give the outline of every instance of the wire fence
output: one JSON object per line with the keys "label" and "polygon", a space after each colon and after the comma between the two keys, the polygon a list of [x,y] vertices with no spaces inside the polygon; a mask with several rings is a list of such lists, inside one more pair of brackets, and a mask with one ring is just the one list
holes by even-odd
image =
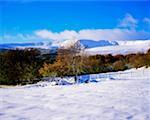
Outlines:
{"label": "wire fence", "polygon": [[79,76],[79,79],[87,79],[91,80],[95,79],[100,80],[104,80],[108,79],[115,80],[130,80],[145,79],[150,80],[150,70],[148,69],[149,70],[143,69],[139,70],[131,70],[123,71],[115,72],[103,73],[97,74],[83,75]]}

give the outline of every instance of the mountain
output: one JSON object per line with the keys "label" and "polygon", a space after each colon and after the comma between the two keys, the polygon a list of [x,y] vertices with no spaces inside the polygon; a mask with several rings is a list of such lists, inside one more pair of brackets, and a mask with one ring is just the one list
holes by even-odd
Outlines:
{"label": "mountain", "polygon": [[3,52],[9,49],[13,49],[20,48],[18,49],[32,48],[36,48],[40,50],[42,54],[55,53],[56,53],[56,52],[58,48],[58,46],[52,46],[51,42],[40,42],[36,43],[10,43],[0,44],[0,52]]}
{"label": "mountain", "polygon": [[92,48],[89,48],[85,50],[86,52],[87,53],[91,55],[100,54],[113,54],[111,55],[122,54],[136,53],[140,52],[144,53],[147,52],[148,49],[150,49],[150,40],[134,40],[130,41],[117,41],[118,45],[114,46],[104,46]]}
{"label": "mountain", "polygon": [[55,44],[54,46],[51,42],[46,42],[30,43],[8,43],[0,44],[0,48],[3,49],[11,49],[22,48],[20,49],[29,48],[39,48],[46,49],[50,49],[54,47],[68,47],[72,44],[73,44],[77,42],[79,44],[80,44],[86,48],[92,48],[96,47],[107,46],[117,45],[119,44],[115,41],[102,40],[98,41],[90,40],[75,40],[73,41],[69,40],[65,40],[65,41],[59,44]]}
{"label": "mountain", "polygon": [[111,46],[118,45],[117,41],[102,40],[97,41],[93,40],[86,39],[76,40],[78,39],[75,39],[71,40],[66,40],[60,43],[59,46],[62,47],[67,48],[75,44],[77,44],[85,48],[92,48],[106,46]]}
{"label": "mountain", "polygon": [[3,49],[13,49],[18,47],[22,47],[35,46],[35,43],[3,43],[5,44],[0,44],[0,48]]}
{"label": "mountain", "polygon": [[51,42],[38,42],[36,43],[8,43],[0,44],[0,48],[3,49],[1,48],[6,49],[10,49],[23,48],[21,49],[28,48],[38,48],[49,49],[51,46]]}
{"label": "mountain", "polygon": [[119,44],[115,41],[103,40],[96,41],[92,40],[86,40],[85,39],[77,41],[83,46],[86,48],[92,48],[106,46],[114,46]]}
{"label": "mountain", "polygon": [[119,41],[101,40],[98,41],[83,39],[79,40],[66,40],[63,42],[55,44],[50,43],[52,42],[47,42],[29,43],[12,43],[0,44],[0,49],[14,49],[18,48],[22,49],[27,48],[37,48],[41,50],[43,54],[46,50],[47,51],[46,53],[50,51],[52,51],[54,54],[60,46],[61,47],[67,48],[73,44],[78,44],[83,47],[86,48],[85,51],[87,53],[92,55],[99,54],[114,54],[112,55],[119,54],[125,54],[141,52],[146,52],[150,47],[150,40],[137,40],[123,41]]}

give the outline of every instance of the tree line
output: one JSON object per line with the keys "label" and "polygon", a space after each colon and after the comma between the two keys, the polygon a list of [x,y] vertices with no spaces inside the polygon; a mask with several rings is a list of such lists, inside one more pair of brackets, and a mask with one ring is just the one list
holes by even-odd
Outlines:
{"label": "tree line", "polygon": [[9,50],[1,52],[0,53],[0,84],[13,85],[21,84],[22,85],[24,84],[35,83],[39,81],[44,77],[58,77],[71,76],[75,76],[75,79],[77,83],[77,77],[78,75],[89,74],[93,74],[97,73],[108,72],[124,70],[132,68],[138,68],[144,66],[149,67],[150,65],[150,49],[145,53],[140,53],[123,55],[119,54],[114,56],[110,54],[104,55],[94,55],[90,56],[84,53],[84,50],[77,46],[73,46],[67,49],[61,48],[56,52],[58,53],[55,54],[41,54],[41,52],[37,49],[30,48],[24,49]]}

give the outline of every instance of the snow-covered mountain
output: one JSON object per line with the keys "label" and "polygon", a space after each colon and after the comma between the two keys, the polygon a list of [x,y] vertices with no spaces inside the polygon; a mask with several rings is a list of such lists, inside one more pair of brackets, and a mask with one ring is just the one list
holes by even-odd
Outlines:
{"label": "snow-covered mountain", "polygon": [[148,49],[150,49],[150,40],[144,40],[146,41],[140,40],[133,40],[131,41],[117,41],[118,45],[114,46],[105,46],[92,48],[86,49],[86,53],[91,54],[89,55],[102,54],[112,54],[114,55],[119,54],[123,54],[136,53],[140,52],[144,53],[147,52]]}
{"label": "snow-covered mountain", "polygon": [[117,41],[102,40],[97,41],[93,40],[83,39],[79,40],[76,39],[72,40],[67,40],[59,44],[59,46],[66,48],[74,44],[79,44],[85,48],[92,48],[106,46],[111,46],[118,45]]}
{"label": "snow-covered mountain", "polygon": [[[112,54],[114,55],[119,54],[123,54],[136,53],[140,52],[144,53],[148,51],[149,48],[150,50],[150,40],[138,40],[122,41],[118,41],[102,40],[97,41],[91,40],[86,40],[82,39],[84,40],[79,40],[74,43],[79,44],[83,47],[87,49],[85,49],[86,54],[92,55],[99,54]],[[67,48],[70,44],[68,46],[68,41],[66,41],[60,46],[67,46]]]}
{"label": "snow-covered mountain", "polygon": [[121,41],[101,40],[97,41],[91,40],[81,39],[83,40],[66,40],[62,42],[53,44],[53,43],[47,41],[47,42],[29,43],[18,43],[0,44],[0,49],[9,49],[22,48],[20,49],[29,48],[35,48],[46,49],[50,49],[54,51],[56,50],[56,48],[62,47],[66,48],[73,44],[79,44],[83,47],[86,48],[86,53],[94,55],[95,54],[126,54],[130,53],[145,52],[150,48],[150,40],[139,40]]}
{"label": "snow-covered mountain", "polygon": [[96,41],[92,40],[83,40],[85,39],[77,41],[81,43],[80,44],[86,48],[91,48],[100,47],[109,46],[113,46],[118,45],[118,42],[115,41],[103,40]]}
{"label": "snow-covered mountain", "polygon": [[0,44],[0,48],[10,49],[17,48],[30,48],[28,47],[39,48],[48,49],[55,46],[60,47],[68,47],[73,44],[77,43],[82,45],[83,46],[87,48],[92,48],[96,47],[109,46],[117,45],[119,44],[115,41],[103,40],[96,41],[92,40],[88,40],[82,39],[84,40],[66,40],[60,43],[56,44],[55,45],[50,42],[46,42],[30,43],[10,43]]}

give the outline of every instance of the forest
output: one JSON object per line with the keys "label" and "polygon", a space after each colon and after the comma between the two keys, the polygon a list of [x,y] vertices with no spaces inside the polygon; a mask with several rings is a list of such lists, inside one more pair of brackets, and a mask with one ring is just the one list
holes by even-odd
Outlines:
{"label": "forest", "polygon": [[61,48],[55,53],[45,54],[41,53],[39,49],[28,48],[24,49],[7,50],[3,51],[0,52],[0,84],[3,85],[22,85],[35,83],[42,80],[44,76],[45,77],[60,77],[71,76],[75,76],[75,80],[77,80],[77,75],[101,73],[116,71],[120,71],[132,68],[138,68],[144,66],[148,67],[149,65],[150,67],[150,49],[145,53],[140,53],[123,55],[119,54],[114,56],[110,54],[104,55],[89,55],[85,54],[82,50],[75,47],[72,47],[67,49]]}

